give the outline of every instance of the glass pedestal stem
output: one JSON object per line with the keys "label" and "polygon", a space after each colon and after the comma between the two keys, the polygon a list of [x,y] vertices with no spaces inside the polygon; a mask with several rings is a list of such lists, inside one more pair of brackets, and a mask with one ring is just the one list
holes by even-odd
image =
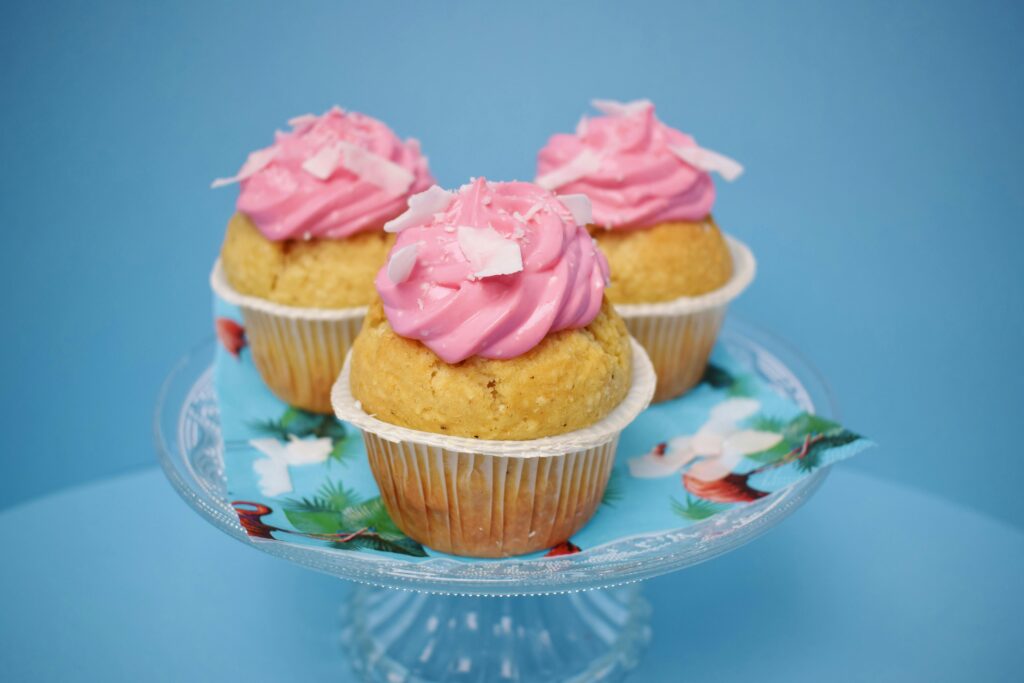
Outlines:
{"label": "glass pedestal stem", "polygon": [[353,667],[368,681],[383,683],[407,683],[512,681],[545,682],[619,681],[634,667],[650,636],[649,607],[640,595],[639,583],[615,588],[559,595],[514,597],[460,596],[425,594],[360,586],[354,590],[344,613],[343,643]]}

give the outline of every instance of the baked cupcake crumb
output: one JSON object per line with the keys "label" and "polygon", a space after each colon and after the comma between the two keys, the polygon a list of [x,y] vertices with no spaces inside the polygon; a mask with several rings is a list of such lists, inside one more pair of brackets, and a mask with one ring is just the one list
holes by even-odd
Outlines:
{"label": "baked cupcake crumb", "polygon": [[648,228],[608,230],[591,226],[591,231],[608,260],[611,272],[611,285],[606,291],[607,297],[615,304],[650,303],[669,301],[680,297],[701,295],[719,288],[728,282],[733,272],[732,260],[725,238],[709,215],[704,221],[694,222],[678,221],[661,223]]}
{"label": "baked cupcake crumb", "polygon": [[267,239],[243,213],[235,213],[229,221],[221,254],[225,276],[233,288],[240,293],[265,299],[280,304],[309,308],[342,308],[368,305],[376,296],[373,280],[394,242],[394,236],[379,229],[358,233],[344,239],[321,239],[272,241]]}
{"label": "baked cupcake crumb", "polygon": [[527,440],[565,433],[592,425],[610,412],[626,396],[631,380],[631,347],[624,323],[606,299],[597,317],[586,327],[549,334],[540,344],[516,358],[493,360],[475,356],[456,364],[448,364],[419,342],[401,337],[391,329],[379,300],[372,304],[352,351],[350,382],[353,396],[361,402],[363,410],[387,422],[412,429],[460,437],[506,440]]}

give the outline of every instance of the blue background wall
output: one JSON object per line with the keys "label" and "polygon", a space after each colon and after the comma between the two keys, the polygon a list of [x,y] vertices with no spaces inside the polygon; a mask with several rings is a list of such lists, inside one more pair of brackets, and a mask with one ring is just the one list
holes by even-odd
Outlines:
{"label": "blue background wall", "polygon": [[0,205],[5,237],[0,266],[4,294],[0,402],[4,433],[0,464],[0,507],[154,461],[149,419],[159,383],[177,358],[210,331],[206,278],[234,202],[234,190],[209,191],[211,178],[231,173],[290,116],[339,104],[385,119],[401,134],[419,136],[441,183],[456,184],[475,174],[500,179],[532,177],[534,153],[552,132],[570,130],[592,97],[654,99],[661,118],[747,164],[745,177],[723,186],[715,212],[722,226],[750,243],[761,261],[759,279],[734,312],[793,341],[830,380],[849,426],[874,437],[883,447],[849,465],[947,495],[1018,525],[1024,525],[1023,459],[1017,450],[1024,329],[1022,258],[1024,218],[1021,111],[1024,100],[1024,13],[1010,3],[781,2],[459,3],[446,10],[422,3],[279,3],[251,2],[134,4],[21,3],[3,8],[0,26]]}

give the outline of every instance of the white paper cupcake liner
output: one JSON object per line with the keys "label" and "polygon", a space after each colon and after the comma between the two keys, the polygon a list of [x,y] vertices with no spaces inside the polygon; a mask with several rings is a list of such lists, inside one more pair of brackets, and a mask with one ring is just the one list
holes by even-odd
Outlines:
{"label": "white paper cupcake liner", "polygon": [[603,419],[589,427],[561,435],[525,441],[486,440],[448,436],[404,428],[380,420],[365,412],[351,394],[349,383],[350,362],[346,362],[331,394],[336,416],[362,429],[370,465],[385,505],[396,524],[410,537],[435,550],[461,555],[499,557],[539,551],[567,540],[589,520],[599,505],[612,469],[620,433],[650,402],[657,378],[644,350],[631,339],[633,358],[632,383],[625,399]]}
{"label": "white paper cupcake liner", "polygon": [[679,298],[668,302],[641,304],[620,304],[615,307],[623,318],[630,332],[646,350],[658,376],[658,383],[654,398],[655,402],[667,400],[681,395],[697,384],[702,376],[715,343],[729,303],[739,295],[753,281],[756,271],[756,260],[747,246],[734,238],[726,236],[733,263],[733,274],[729,281],[720,288],[700,296]]}
{"label": "white paper cupcake liner", "polygon": [[254,363],[264,381],[274,394],[287,404],[318,413],[331,413],[330,390],[344,363],[346,356],[361,328],[367,306],[336,309],[306,308],[287,306],[237,292],[229,285],[219,259],[215,264],[210,277],[211,288],[223,300],[239,307]]}

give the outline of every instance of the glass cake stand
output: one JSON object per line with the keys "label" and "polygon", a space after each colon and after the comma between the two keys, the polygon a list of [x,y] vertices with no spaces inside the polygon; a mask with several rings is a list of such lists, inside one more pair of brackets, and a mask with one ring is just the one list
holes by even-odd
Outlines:
{"label": "glass cake stand", "polygon": [[[684,528],[628,538],[570,555],[540,559],[511,558],[487,563],[468,563],[442,558],[417,563],[396,557],[331,549],[248,537],[227,498],[218,407],[213,389],[212,370],[215,342],[210,338],[179,361],[166,380],[158,397],[154,428],[160,463],[173,487],[190,506],[218,529],[257,549],[307,567],[361,584],[344,608],[342,639],[352,664],[365,680],[392,683],[425,683],[436,681],[620,681],[637,662],[650,636],[648,604],[642,599],[638,582],[714,558],[747,543],[785,519],[820,487],[829,472],[826,467],[782,491]],[[730,319],[719,341],[803,409],[836,419],[832,394],[819,374],[789,344],[749,324]]]}

